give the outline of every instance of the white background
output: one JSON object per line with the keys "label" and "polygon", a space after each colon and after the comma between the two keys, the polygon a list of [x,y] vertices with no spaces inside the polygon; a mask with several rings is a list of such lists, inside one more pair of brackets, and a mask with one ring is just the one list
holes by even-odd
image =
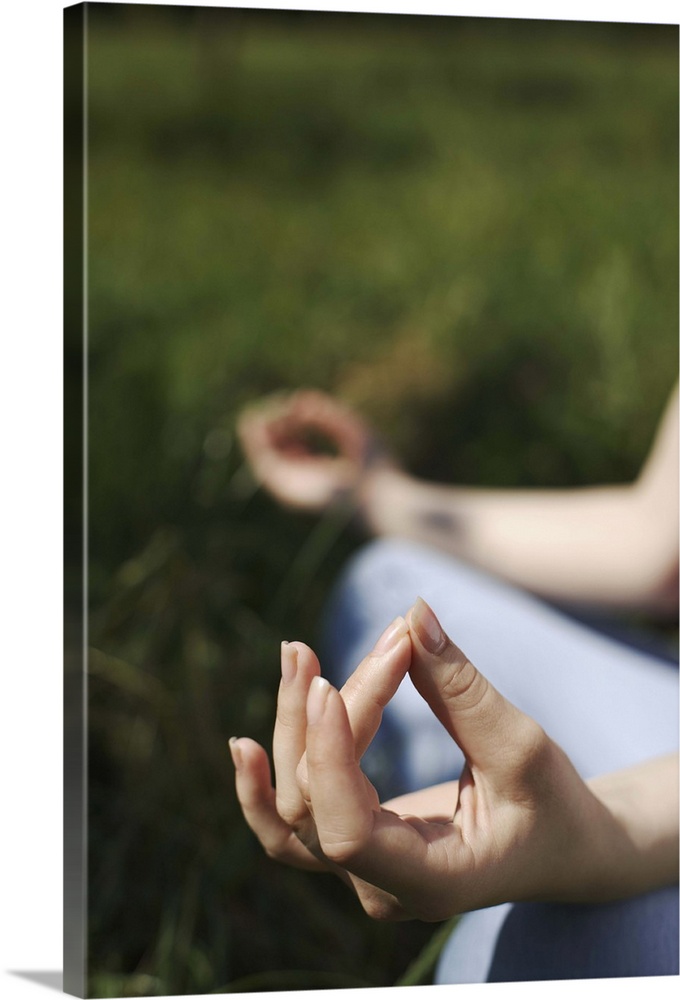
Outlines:
{"label": "white background", "polygon": [[[2,769],[0,828],[4,835],[0,859],[0,995],[8,1000],[57,996],[37,975],[50,972],[52,984],[61,968],[62,787],[61,534],[61,334],[61,132],[62,0],[13,0],[3,6],[0,70],[2,76],[0,245],[3,249],[0,291],[0,394],[2,438],[0,604],[1,611],[0,754]],[[543,3],[526,0],[365,3],[322,2],[254,3],[232,0],[232,6],[581,19],[678,23],[677,6],[670,0],[558,0]],[[600,997],[675,996],[676,979],[593,981],[585,988]],[[456,988],[456,997],[572,997],[577,984],[567,983]],[[450,986],[409,989],[429,999],[450,994]],[[379,994],[395,999],[392,990],[375,991],[334,991],[333,996],[350,992],[360,998]],[[34,979],[15,974],[22,971],[36,974]]]}

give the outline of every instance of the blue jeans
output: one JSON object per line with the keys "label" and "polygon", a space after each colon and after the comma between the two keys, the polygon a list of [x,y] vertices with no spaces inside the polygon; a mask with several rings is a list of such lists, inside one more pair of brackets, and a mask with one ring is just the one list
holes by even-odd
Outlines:
{"label": "blue jeans", "polygon": [[[397,614],[404,614],[419,595],[429,602],[458,646],[510,701],[535,719],[567,753],[583,778],[630,766],[648,758],[678,750],[678,670],[667,660],[607,636],[520,590],[428,548],[402,541],[380,540],[369,544],[353,557],[333,592],[327,611],[323,641],[324,669],[336,684],[343,683],[386,626]],[[674,888],[609,905],[581,907],[540,904],[508,904],[464,915],[444,950],[435,981],[442,983],[674,974],[678,971],[678,891]],[[380,732],[362,762],[383,799],[459,776],[464,757],[406,677],[387,709]]]}

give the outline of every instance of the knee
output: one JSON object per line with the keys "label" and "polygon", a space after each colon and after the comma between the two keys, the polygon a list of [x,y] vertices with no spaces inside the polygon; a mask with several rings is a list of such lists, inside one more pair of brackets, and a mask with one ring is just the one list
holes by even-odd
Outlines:
{"label": "knee", "polygon": [[529,981],[536,980],[637,977],[678,974],[678,887],[669,887],[639,897],[597,906],[518,904],[513,907],[499,934],[488,978],[489,982]]}
{"label": "knee", "polygon": [[339,577],[336,590],[360,591],[374,586],[376,579],[394,579],[396,574],[399,578],[414,560],[413,548],[411,544],[403,540],[394,538],[376,538],[366,543],[351,556]]}

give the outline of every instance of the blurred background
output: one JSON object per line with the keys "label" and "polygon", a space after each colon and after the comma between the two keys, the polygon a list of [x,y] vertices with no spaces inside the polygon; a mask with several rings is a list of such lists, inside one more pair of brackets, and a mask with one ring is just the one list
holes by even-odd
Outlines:
{"label": "blurred background", "polygon": [[88,4],[90,664],[89,691],[89,994],[96,997],[429,983],[434,925],[371,923],[339,881],[280,867],[266,858],[241,819],[234,795],[228,736],[250,735],[270,747],[282,638],[317,642],[319,617],[334,577],[362,538],[340,514],[315,518],[283,512],[256,488],[238,448],[233,423],[242,406],[268,392],[313,385],[337,394],[372,420],[412,472],[443,481],[497,486],[568,485],[625,480],[636,474],[677,373],[678,285],[678,36],[673,26],[627,25]]}

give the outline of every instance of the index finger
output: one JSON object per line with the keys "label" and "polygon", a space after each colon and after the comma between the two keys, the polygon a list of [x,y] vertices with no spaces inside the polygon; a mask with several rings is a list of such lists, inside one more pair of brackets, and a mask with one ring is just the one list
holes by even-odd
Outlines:
{"label": "index finger", "polygon": [[385,630],[377,641],[375,647],[361,662],[345,683],[340,692],[345,703],[355,743],[355,751],[358,759],[363,755],[373,739],[380,725],[384,709],[394,696],[410,667],[412,650],[407,622],[399,615]]}
{"label": "index finger", "polygon": [[[355,760],[360,760],[372,741],[380,725],[384,709],[393,697],[409,669],[411,662],[411,646],[408,627],[404,618],[399,615],[379,637],[374,648],[362,661],[345,683],[340,692],[345,704],[354,741]],[[304,784],[307,779],[307,765],[305,752],[298,768],[298,780]]]}

